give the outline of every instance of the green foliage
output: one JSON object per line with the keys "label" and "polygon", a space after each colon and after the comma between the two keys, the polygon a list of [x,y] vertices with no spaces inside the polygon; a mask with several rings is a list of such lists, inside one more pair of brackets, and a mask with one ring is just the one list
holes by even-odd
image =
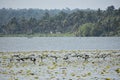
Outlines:
{"label": "green foliage", "polygon": [[1,36],[10,35],[30,35],[41,34],[38,36],[63,36],[67,34],[67,36],[120,36],[120,7],[119,9],[115,9],[114,6],[107,6],[109,7],[105,10],[101,10],[100,8],[97,10],[89,10],[91,9],[82,10],[76,9],[72,10],[68,9],[58,10],[49,10],[31,9],[21,9],[17,10],[11,9],[4,9],[6,8],[0,9],[0,34]]}
{"label": "green foliage", "polygon": [[92,36],[92,32],[94,28],[95,25],[91,23],[86,23],[82,25],[79,27],[77,34],[76,32],[76,35],[81,36]]}

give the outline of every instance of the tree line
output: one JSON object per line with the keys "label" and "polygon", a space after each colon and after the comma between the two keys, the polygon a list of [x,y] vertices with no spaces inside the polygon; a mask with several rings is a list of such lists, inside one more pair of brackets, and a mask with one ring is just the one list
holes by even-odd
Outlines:
{"label": "tree line", "polygon": [[114,6],[108,6],[106,10],[101,10],[100,8],[96,10],[87,9],[81,10],[82,9],[77,9],[71,10],[68,8],[62,10],[56,9],[50,10],[32,9],[4,9],[6,8],[0,9],[0,33],[1,35],[16,34],[36,34],[34,33],[43,34],[55,34],[60,33],[58,34],[65,33],[74,34],[74,36],[120,36],[120,8],[116,9],[115,8]]}

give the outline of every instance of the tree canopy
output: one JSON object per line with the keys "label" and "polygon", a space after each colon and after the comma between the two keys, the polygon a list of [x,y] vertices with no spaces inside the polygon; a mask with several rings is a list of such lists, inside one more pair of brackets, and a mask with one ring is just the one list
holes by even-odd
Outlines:
{"label": "tree canopy", "polygon": [[0,9],[0,33],[1,35],[14,34],[36,34],[34,33],[43,34],[50,34],[55,33],[53,34],[60,33],[65,33],[74,34],[74,36],[120,36],[120,7],[119,9],[115,9],[114,6],[107,6],[109,7],[105,10],[101,10],[100,8],[97,10],[86,9],[84,10],[76,9],[72,10],[68,9],[58,10],[59,9],[50,10],[32,9],[16,9],[18,10],[12,9],[4,9],[6,8]]}

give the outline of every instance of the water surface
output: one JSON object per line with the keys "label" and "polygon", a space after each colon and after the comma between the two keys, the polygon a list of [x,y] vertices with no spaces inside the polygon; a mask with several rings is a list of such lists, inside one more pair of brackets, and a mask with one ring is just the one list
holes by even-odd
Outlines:
{"label": "water surface", "polygon": [[95,49],[104,50],[120,50],[120,37],[35,37],[31,38],[23,37],[0,37],[0,52],[13,51],[33,51],[50,50],[97,50]]}

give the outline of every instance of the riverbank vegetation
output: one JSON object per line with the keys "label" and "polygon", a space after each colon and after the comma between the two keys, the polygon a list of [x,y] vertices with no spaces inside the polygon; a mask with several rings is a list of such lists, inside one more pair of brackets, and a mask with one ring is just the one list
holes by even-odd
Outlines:
{"label": "riverbank vegetation", "polygon": [[58,9],[45,10],[39,9],[4,9],[6,8],[0,9],[0,36],[34,36],[47,37],[51,36],[55,37],[61,36],[59,37],[68,36],[120,36],[120,8],[116,9],[115,8],[114,6],[108,6],[106,10],[102,10],[99,8],[98,10],[84,9],[85,10],[78,9],[74,9],[72,10],[68,8],[60,10]]}
{"label": "riverbank vegetation", "polygon": [[74,37],[76,36],[72,33],[55,33],[51,34],[47,33],[36,33],[32,34],[0,34],[0,37],[26,37],[30,38],[31,37]]}

